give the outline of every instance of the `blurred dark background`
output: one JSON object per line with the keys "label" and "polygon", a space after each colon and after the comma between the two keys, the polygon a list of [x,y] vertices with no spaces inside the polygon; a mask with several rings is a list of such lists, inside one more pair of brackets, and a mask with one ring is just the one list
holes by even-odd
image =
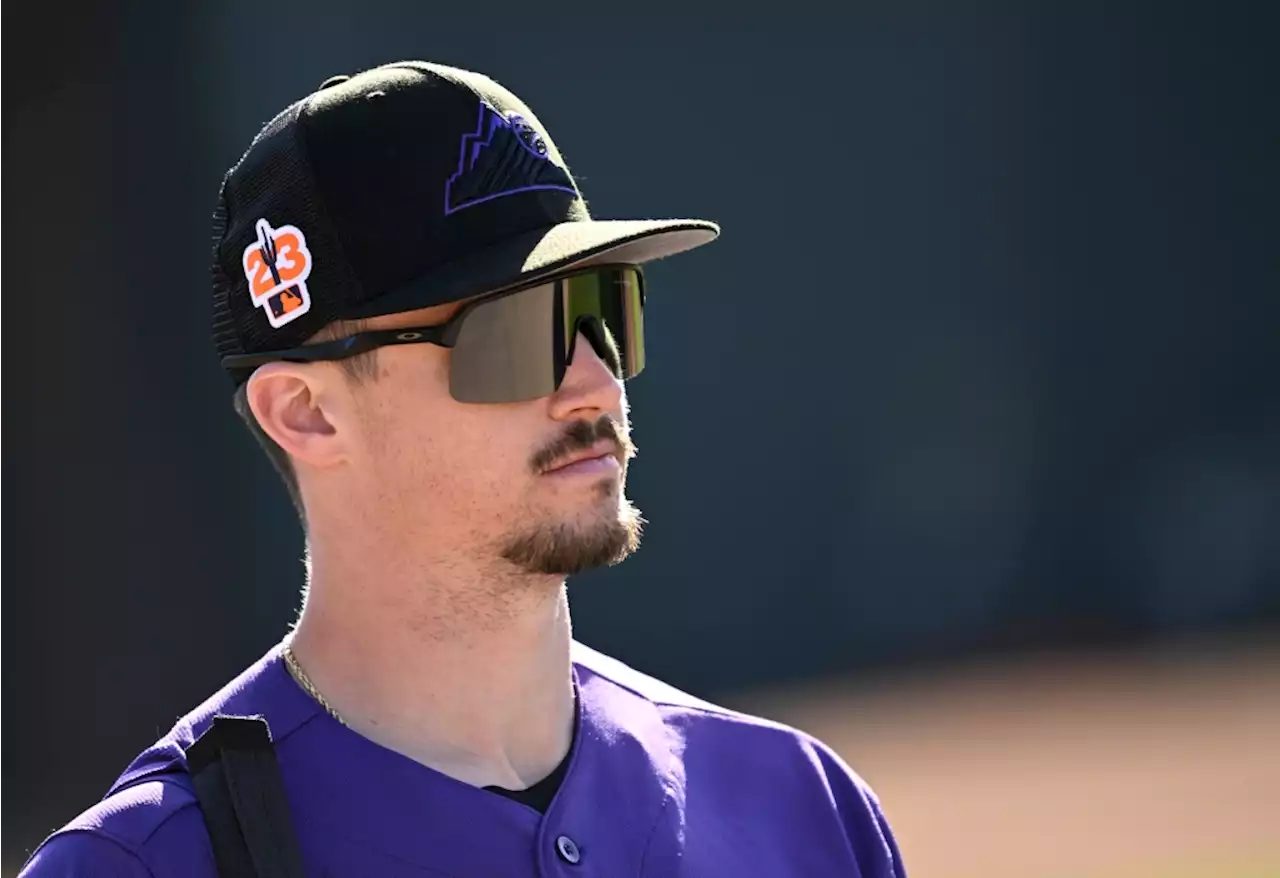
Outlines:
{"label": "blurred dark background", "polygon": [[1020,11],[948,4],[702,11],[689,4],[605,10],[597,4],[226,2],[36,4],[7,14],[3,203],[10,380],[6,386],[4,704],[8,706],[3,859],[17,864],[43,835],[97,799],[132,756],[282,635],[294,615],[302,573],[300,529],[272,470],[235,417],[209,338],[210,218],[219,180],[264,121],[331,75],[412,56],[485,71],[526,99],[551,131],[598,216],[701,216],[723,222],[720,242],[651,269],[650,368],[631,387],[639,449],[630,492],[650,521],[643,552],[623,566],[574,581],[575,626],[581,639],[697,694],[1039,651],[1254,635],[1280,630],[1280,126],[1275,16],[1269,4],[1040,5]]}

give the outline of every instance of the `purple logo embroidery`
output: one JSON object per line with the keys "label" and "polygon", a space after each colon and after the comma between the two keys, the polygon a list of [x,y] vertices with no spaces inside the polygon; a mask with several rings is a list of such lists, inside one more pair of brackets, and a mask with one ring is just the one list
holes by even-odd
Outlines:
{"label": "purple logo embroidery", "polygon": [[561,191],[577,197],[578,193],[568,172],[548,158],[548,148],[542,136],[520,115],[512,113],[505,117],[481,100],[476,130],[461,137],[458,169],[446,180],[444,214],[448,215],[482,202],[517,193],[540,190]]}

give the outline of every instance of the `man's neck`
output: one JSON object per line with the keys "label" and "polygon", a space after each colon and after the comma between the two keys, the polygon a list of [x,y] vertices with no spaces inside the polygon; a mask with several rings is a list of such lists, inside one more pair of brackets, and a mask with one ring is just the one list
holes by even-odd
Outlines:
{"label": "man's neck", "polygon": [[535,783],[555,768],[571,746],[574,712],[570,650],[571,625],[563,580],[484,576],[459,564],[428,570],[387,570],[384,565],[360,565],[360,573],[313,552],[307,602],[291,640],[294,656],[321,695],[345,723],[365,737],[454,778],[473,785],[520,789]]}

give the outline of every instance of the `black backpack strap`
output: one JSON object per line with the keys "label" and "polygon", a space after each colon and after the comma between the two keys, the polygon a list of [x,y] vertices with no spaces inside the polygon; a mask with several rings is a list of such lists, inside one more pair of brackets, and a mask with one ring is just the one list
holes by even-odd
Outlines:
{"label": "black backpack strap", "polygon": [[208,829],[219,874],[224,878],[304,878],[301,855],[291,822],[280,770],[266,720],[260,717],[215,716],[213,723],[187,751],[188,770]]}

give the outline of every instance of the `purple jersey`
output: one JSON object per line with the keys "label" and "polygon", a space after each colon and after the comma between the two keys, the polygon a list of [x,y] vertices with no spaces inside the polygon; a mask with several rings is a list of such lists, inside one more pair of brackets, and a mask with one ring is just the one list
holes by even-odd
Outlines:
{"label": "purple jersey", "polygon": [[270,726],[307,875],[321,876],[459,876],[698,876],[850,876],[902,878],[905,874],[895,842],[873,792],[837,755],[820,742],[796,730],[708,704],[575,642],[573,660],[579,701],[578,726],[564,779],[545,815],[509,798],[464,784],[371,742],[338,722],[298,687],[284,666],[279,645],[191,714],[133,762],[102,801],[44,841],[21,874],[21,878],[100,876],[217,878],[210,842],[184,766],[185,752],[218,713],[265,716]]}

